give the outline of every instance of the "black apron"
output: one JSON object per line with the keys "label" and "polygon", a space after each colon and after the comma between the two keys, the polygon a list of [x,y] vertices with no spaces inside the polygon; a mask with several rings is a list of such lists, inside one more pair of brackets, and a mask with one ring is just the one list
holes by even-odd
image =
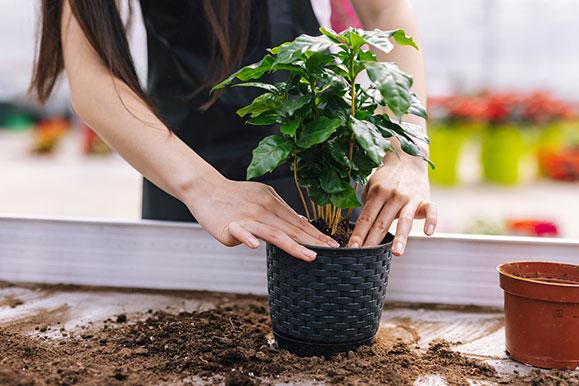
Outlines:
{"label": "black apron", "polygon": [[[246,125],[234,112],[254,99],[261,92],[251,88],[227,88],[218,101],[203,113],[199,108],[207,99],[207,93],[191,96],[206,79],[211,43],[201,0],[140,0],[147,35],[148,53],[148,93],[163,120],[183,141],[227,178],[235,180],[244,180],[247,167],[251,160],[251,151],[263,137],[273,134],[276,130],[272,127]],[[293,39],[303,33],[317,35],[319,26],[309,0],[253,0],[248,45],[242,61],[243,66],[259,61],[266,54],[266,49]],[[195,221],[186,206],[145,179],[143,185],[142,218],[149,219],[180,221]],[[302,214],[303,209],[288,167],[284,166],[259,180],[273,186],[289,205]]]}

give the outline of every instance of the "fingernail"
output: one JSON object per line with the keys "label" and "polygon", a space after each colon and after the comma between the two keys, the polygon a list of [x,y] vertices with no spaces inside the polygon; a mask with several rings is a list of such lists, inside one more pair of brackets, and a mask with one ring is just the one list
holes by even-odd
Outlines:
{"label": "fingernail", "polygon": [[404,247],[402,242],[399,241],[394,244],[393,251],[394,254],[398,255],[402,254],[403,250]]}
{"label": "fingernail", "polygon": [[359,248],[360,246],[358,242],[353,242],[350,247],[353,248]]}
{"label": "fingernail", "polygon": [[327,245],[333,248],[337,248],[340,247],[340,244],[336,241],[332,239],[333,240],[328,241]]}
{"label": "fingernail", "polygon": [[255,238],[249,238],[248,242],[252,248],[256,248],[260,246],[260,245],[259,241]]}
{"label": "fingernail", "polygon": [[302,254],[306,259],[310,260],[310,261],[315,259],[317,255],[317,253],[313,251],[306,248],[304,248],[302,252]]}
{"label": "fingernail", "polygon": [[434,224],[430,224],[427,226],[426,233],[427,235],[431,236],[434,232]]}

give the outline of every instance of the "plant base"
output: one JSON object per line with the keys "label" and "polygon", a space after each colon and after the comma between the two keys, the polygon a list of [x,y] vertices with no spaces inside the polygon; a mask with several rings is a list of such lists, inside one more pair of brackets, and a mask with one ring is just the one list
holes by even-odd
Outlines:
{"label": "plant base", "polygon": [[356,342],[340,343],[317,343],[307,342],[285,337],[282,335],[278,334],[274,331],[273,333],[278,347],[299,356],[319,356],[330,357],[338,353],[354,350],[363,345],[369,345],[373,342],[373,337]]}

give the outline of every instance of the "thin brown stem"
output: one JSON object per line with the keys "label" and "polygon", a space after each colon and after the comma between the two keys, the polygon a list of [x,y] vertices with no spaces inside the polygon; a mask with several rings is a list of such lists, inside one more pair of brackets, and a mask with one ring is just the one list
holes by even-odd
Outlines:
{"label": "thin brown stem", "polygon": [[294,168],[294,181],[305,211],[307,219],[311,222],[312,219],[311,219],[306,201],[302,191],[300,187],[297,170],[297,156],[296,158],[294,154],[293,170]]}
{"label": "thin brown stem", "polygon": [[319,215],[316,210],[316,206],[314,202],[310,198],[310,203],[312,211],[312,215],[314,220],[318,218],[319,216]]}

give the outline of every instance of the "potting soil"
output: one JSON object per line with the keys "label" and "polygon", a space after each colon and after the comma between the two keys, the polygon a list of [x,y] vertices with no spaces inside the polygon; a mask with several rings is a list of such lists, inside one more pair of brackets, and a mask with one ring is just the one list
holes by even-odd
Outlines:
{"label": "potting soil", "polygon": [[[392,338],[391,334],[379,334],[374,345],[329,358],[301,358],[277,349],[271,343],[269,317],[266,304],[262,299],[248,298],[220,305],[213,310],[173,314],[163,311],[150,312],[144,320],[131,320],[130,316],[120,315],[107,321],[102,327],[87,328],[77,332],[60,331],[61,337],[42,339],[0,328],[0,385],[35,385],[110,384],[114,385],[159,384],[212,384],[245,385],[266,384],[289,381],[315,382],[331,384],[412,385],[417,378],[430,374],[440,375],[451,385],[467,385],[467,379],[501,382],[495,370],[484,362],[468,358],[452,350],[450,342],[436,341],[425,351],[404,340]],[[571,380],[556,385],[575,385]]]}

